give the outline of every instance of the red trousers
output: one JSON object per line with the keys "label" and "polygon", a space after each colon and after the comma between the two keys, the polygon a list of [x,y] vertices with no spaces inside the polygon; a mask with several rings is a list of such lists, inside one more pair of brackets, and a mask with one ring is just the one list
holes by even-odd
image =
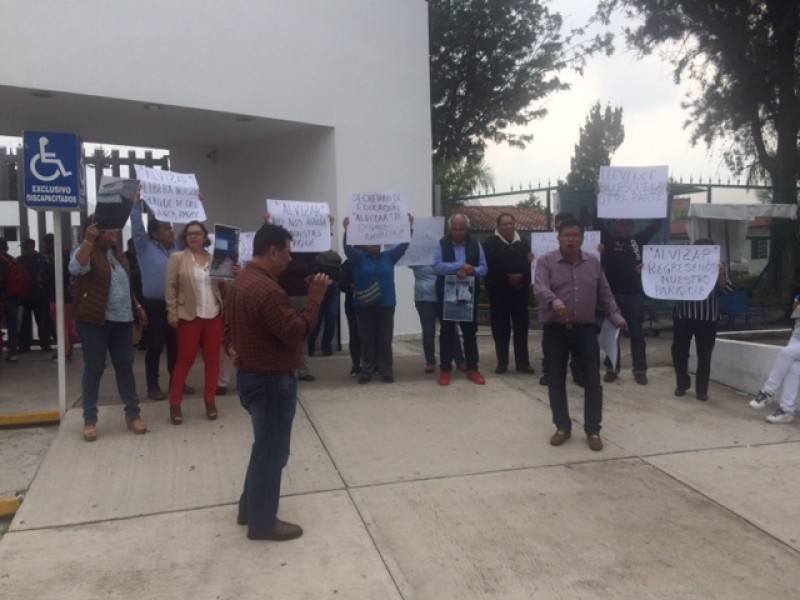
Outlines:
{"label": "red trousers", "polygon": [[193,365],[199,349],[202,349],[205,372],[205,380],[203,396],[206,403],[215,403],[215,396],[220,367],[220,349],[223,332],[223,317],[219,315],[211,319],[196,318],[190,321],[180,320],[177,331],[177,339],[178,353],[172,376],[169,397],[170,405],[179,406],[183,399],[183,391],[187,377]]}

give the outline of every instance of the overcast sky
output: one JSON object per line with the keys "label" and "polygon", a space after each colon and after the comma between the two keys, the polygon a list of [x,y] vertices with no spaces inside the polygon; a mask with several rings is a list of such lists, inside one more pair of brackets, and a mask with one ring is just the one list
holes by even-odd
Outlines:
{"label": "overcast sky", "polygon": [[[612,158],[612,165],[619,166],[669,165],[671,177],[687,179],[691,176],[726,180],[730,176],[722,161],[719,147],[710,153],[702,144],[692,149],[689,141],[690,135],[682,126],[689,114],[680,107],[686,88],[673,84],[671,66],[654,55],[638,61],[634,54],[626,49],[618,27],[615,32],[617,50],[612,57],[597,57],[588,62],[583,78],[569,72],[563,77],[573,85],[570,90],[552,95],[545,104],[549,114],[543,119],[534,121],[522,129],[534,135],[534,139],[525,150],[491,145],[486,154],[486,161],[493,173],[497,192],[506,191],[511,187],[555,183],[569,172],[571,157],[591,106],[598,101],[603,106],[622,107],[625,141]],[[565,32],[571,24],[583,23],[593,10],[593,0],[552,0],[551,9],[561,13],[565,20]]]}

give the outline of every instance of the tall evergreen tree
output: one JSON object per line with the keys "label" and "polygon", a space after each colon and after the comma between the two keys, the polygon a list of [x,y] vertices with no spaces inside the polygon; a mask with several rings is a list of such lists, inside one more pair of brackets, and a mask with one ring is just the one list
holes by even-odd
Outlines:
{"label": "tall evergreen tree", "polygon": [[611,157],[624,141],[625,133],[622,121],[623,110],[620,106],[613,109],[607,105],[603,111],[598,101],[590,110],[585,124],[580,130],[579,140],[575,147],[575,153],[571,160],[571,169],[566,178],[567,185],[574,187],[595,187],[598,181],[600,167],[610,165]]}

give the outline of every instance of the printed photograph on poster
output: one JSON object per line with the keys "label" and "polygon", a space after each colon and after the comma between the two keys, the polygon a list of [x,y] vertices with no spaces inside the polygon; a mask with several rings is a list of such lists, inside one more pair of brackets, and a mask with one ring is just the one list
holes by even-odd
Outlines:
{"label": "printed photograph on poster", "polygon": [[215,224],[214,231],[213,254],[212,263],[210,271],[210,276],[230,279],[234,278],[234,266],[237,264],[239,256],[239,237],[240,229],[225,225]]}
{"label": "printed photograph on poster", "polygon": [[133,201],[139,187],[139,182],[134,179],[125,179],[103,175],[99,184],[96,197],[95,222],[99,230],[108,230],[123,229],[129,217],[133,205]]}
{"label": "printed photograph on poster", "polygon": [[443,319],[453,321],[472,321],[474,308],[475,276],[469,276],[460,279],[457,275],[446,275],[444,283]]}

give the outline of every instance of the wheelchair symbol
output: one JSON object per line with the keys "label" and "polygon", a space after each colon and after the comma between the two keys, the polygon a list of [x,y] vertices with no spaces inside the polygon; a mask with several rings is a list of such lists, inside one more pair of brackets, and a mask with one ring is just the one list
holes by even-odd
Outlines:
{"label": "wheelchair symbol", "polygon": [[[39,153],[33,156],[30,163],[30,169],[32,173],[38,180],[46,182],[52,181],[60,177],[67,177],[73,174],[66,170],[61,160],[57,158],[55,152],[47,152],[46,147],[49,142],[47,137],[43,136],[39,138]],[[37,163],[41,166],[48,165],[52,165],[57,168],[51,175],[44,175],[37,169]]]}

